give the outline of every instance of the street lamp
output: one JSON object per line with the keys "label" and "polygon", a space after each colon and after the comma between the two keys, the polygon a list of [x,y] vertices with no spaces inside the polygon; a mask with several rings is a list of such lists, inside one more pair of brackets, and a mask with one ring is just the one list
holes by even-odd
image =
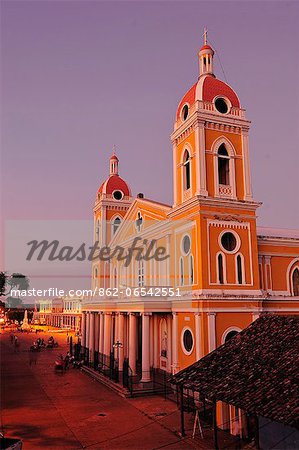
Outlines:
{"label": "street lamp", "polygon": [[113,348],[116,348],[117,354],[117,359],[116,370],[114,375],[115,377],[115,381],[118,382],[119,380],[119,351],[123,346],[123,344],[118,340],[113,344]]}
{"label": "street lamp", "polygon": [[113,348],[116,348],[117,354],[117,360],[119,364],[119,351],[121,347],[122,349],[123,345],[118,339],[113,345]]}

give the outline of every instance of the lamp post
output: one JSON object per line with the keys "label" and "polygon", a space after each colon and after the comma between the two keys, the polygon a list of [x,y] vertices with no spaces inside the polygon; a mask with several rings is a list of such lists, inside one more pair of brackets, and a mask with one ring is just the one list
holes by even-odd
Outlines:
{"label": "lamp post", "polygon": [[113,344],[113,348],[117,349],[116,350],[117,356],[116,360],[117,358],[116,372],[115,377],[115,381],[119,382],[119,351],[123,346],[123,344],[118,340]]}
{"label": "lamp post", "polygon": [[123,345],[118,339],[113,345],[113,348],[116,348],[117,357],[117,361],[119,361],[119,351],[121,347],[122,349]]}

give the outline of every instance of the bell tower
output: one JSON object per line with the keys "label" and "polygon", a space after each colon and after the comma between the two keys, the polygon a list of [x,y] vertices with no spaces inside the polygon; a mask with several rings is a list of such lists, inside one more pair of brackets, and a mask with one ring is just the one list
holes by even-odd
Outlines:
{"label": "bell tower", "polygon": [[250,123],[246,118],[245,112],[235,91],[226,83],[218,79],[214,73],[214,51],[207,41],[207,30],[204,34],[204,44],[198,53],[199,61],[199,73],[198,80],[186,93],[179,104],[174,125],[174,130],[171,137],[173,149],[174,206],[180,204],[195,196],[219,198],[229,200],[252,201],[251,181],[248,148],[248,135]]}
{"label": "bell tower", "polygon": [[202,252],[199,258],[203,289],[212,290],[250,289],[258,293],[258,264],[257,259],[256,216],[255,212],[259,204],[252,199],[248,137],[250,123],[235,91],[227,84],[216,77],[214,69],[214,51],[207,39],[207,33],[205,29],[203,45],[198,52],[199,64],[198,79],[183,97],[178,106],[171,138],[173,147],[173,178],[174,214],[180,214],[189,217],[197,211],[200,246]]}
{"label": "bell tower", "polygon": [[[109,160],[109,175],[101,185],[97,192],[95,203],[93,211],[94,215],[94,242],[98,242],[99,247],[109,246],[111,240],[117,232],[127,211],[133,200],[130,187],[124,179],[119,176],[119,160],[113,149],[113,153]],[[109,278],[109,266],[107,262],[95,260],[92,268],[93,288],[107,286]]]}

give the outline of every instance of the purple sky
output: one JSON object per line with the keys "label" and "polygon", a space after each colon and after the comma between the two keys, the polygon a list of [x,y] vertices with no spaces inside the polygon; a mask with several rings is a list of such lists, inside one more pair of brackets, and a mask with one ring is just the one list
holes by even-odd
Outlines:
{"label": "purple sky", "polygon": [[[298,92],[298,2],[114,2],[62,2],[2,1],[2,148],[4,203],[4,218],[9,219],[92,219],[92,208],[97,189],[108,173],[108,160],[114,143],[120,160],[121,174],[130,184],[134,193],[144,192],[147,197],[166,202],[172,202],[172,160],[170,136],[177,104],[198,76],[197,53],[200,46],[203,27],[208,26],[210,40],[219,53],[228,81],[238,94],[252,122],[250,149],[254,198],[265,203],[259,211],[259,225],[294,228],[299,227],[298,194],[298,113],[299,109]],[[216,73],[223,80],[223,76],[216,58]]]}

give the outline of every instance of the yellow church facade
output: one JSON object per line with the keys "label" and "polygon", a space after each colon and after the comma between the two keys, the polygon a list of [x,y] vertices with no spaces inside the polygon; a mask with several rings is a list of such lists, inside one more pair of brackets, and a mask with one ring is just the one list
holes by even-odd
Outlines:
{"label": "yellow church facade", "polygon": [[[108,248],[114,257],[95,258],[92,267],[92,285],[95,295],[82,304],[82,346],[86,348],[90,362],[113,353],[120,369],[127,360],[132,374],[139,378],[141,387],[151,383],[152,368],[174,374],[213,350],[264,313],[298,314],[299,308],[299,232],[257,228],[257,209],[262,205],[252,197],[249,151],[249,137],[250,123],[237,95],[232,88],[214,76],[214,50],[205,42],[199,53],[199,78],[179,103],[171,136],[173,152],[173,188],[173,205],[168,205],[148,199],[141,194],[134,198],[128,184],[119,174],[119,160],[114,153],[110,159],[109,175],[97,192],[94,208],[94,241],[99,243],[100,248]],[[125,260],[117,257],[123,248],[128,253],[135,244],[134,256],[128,265]],[[156,257],[140,259],[137,255],[145,255],[147,251]]]}

